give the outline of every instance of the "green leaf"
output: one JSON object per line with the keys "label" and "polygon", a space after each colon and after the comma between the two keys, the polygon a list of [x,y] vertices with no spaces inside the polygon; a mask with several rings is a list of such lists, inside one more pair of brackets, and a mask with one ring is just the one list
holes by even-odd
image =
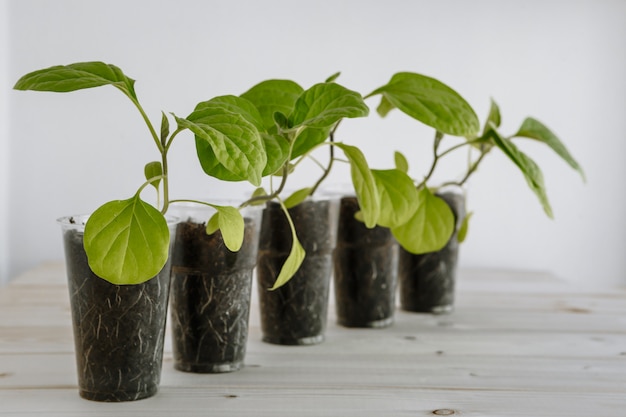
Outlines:
{"label": "green leaf", "polygon": [[312,187],[307,187],[296,191],[284,200],[284,204],[287,209],[291,208],[299,204],[307,198],[311,193]]}
{"label": "green leaf", "polygon": [[196,105],[194,111],[199,111],[205,109],[218,107],[242,116],[260,131],[264,131],[264,126],[262,118],[257,108],[249,101],[240,97],[229,95],[215,97],[207,101],[201,102]]}
{"label": "green leaf", "polygon": [[325,80],[326,83],[330,83],[336,81],[336,80],[341,74],[341,72],[336,72],[336,73],[332,75]]}
{"label": "green leaf", "polygon": [[[259,187],[255,189],[250,198],[254,198],[268,195],[266,190],[261,187]],[[257,201],[249,203],[249,205],[255,206],[264,205],[266,202],[266,200],[259,200],[261,201]]]}
{"label": "green leaf", "polygon": [[538,198],[546,214],[553,219],[553,213],[547,195],[544,183],[543,175],[539,167],[533,160],[518,149],[511,140],[502,138],[494,129],[492,136],[496,145],[509,157],[522,172],[529,186]]}
{"label": "green leaf", "polygon": [[248,181],[254,185],[260,185],[262,174],[267,162],[267,158],[261,137],[257,129],[243,115],[232,112],[218,104],[214,104],[195,111],[189,115],[186,119],[176,118],[179,127],[187,128],[193,132],[195,136],[197,154],[203,170],[209,175],[225,181]]}
{"label": "green leaf", "polygon": [[156,177],[163,175],[163,171],[161,162],[157,161],[153,161],[145,165],[144,172],[146,180],[153,186],[158,190],[161,179],[159,179],[152,181],[151,180]]}
{"label": "green leaf", "polygon": [[460,136],[471,136],[477,134],[480,128],[479,120],[471,106],[454,90],[437,80],[420,74],[404,72],[395,74],[391,79],[389,83],[377,89],[369,95],[382,94],[384,98],[378,111],[383,117],[394,106],[411,117],[444,133]]}
{"label": "green leaf", "polygon": [[406,250],[412,253],[417,254],[432,252],[440,250],[446,245],[453,233],[455,228],[455,221],[453,212],[446,202],[432,193],[426,186],[419,190],[417,208],[413,215],[408,222],[403,225],[391,229],[394,236],[402,247]]}
{"label": "green leaf", "polygon": [[385,95],[383,95],[382,94],[380,103],[377,109],[377,113],[382,117],[386,117],[389,112],[395,108],[395,106],[389,101]]}
{"label": "green leaf", "polygon": [[134,80],[129,78],[116,66],[99,62],[83,62],[62,66],[55,66],[48,68],[35,71],[27,74],[20,78],[13,88],[20,90],[48,91],[53,92],[68,92],[97,87],[105,85],[112,85],[119,89],[132,98],[136,99],[136,95],[134,89]]}
{"label": "green leaf", "polygon": [[290,123],[287,116],[283,113],[279,111],[278,111],[273,114],[273,116],[274,122],[279,131],[283,131],[288,130],[291,128]]}
{"label": "green leaf", "polygon": [[496,102],[492,98],[491,102],[490,109],[484,128],[483,133],[485,133],[490,127],[492,125],[496,127],[500,127],[501,123],[501,115],[499,107]]}
{"label": "green leaf", "polygon": [[289,150],[290,146],[286,139],[279,135],[266,133],[262,133],[261,135],[263,142],[267,159],[267,162],[262,174],[263,176],[272,175],[281,169],[289,157]]}
{"label": "green leaf", "polygon": [[368,115],[369,110],[360,94],[335,83],[319,83],[304,92],[296,101],[294,110],[289,119],[292,127],[304,126],[322,129],[331,127],[340,120],[344,118],[348,118],[363,117]]}
{"label": "green leaf", "polygon": [[160,135],[160,139],[162,146],[166,146],[170,131],[169,122],[168,118],[164,112],[162,112],[161,128]]}
{"label": "green leaf", "polygon": [[224,243],[229,250],[233,252],[239,251],[243,243],[245,225],[243,217],[237,208],[229,206],[210,205],[218,211],[212,218],[207,225],[207,233],[209,233],[209,225],[213,231],[215,221],[214,218],[217,218],[218,227],[221,232]]}
{"label": "green leaf", "polygon": [[270,290],[275,290],[277,289],[286,283],[293,277],[300,267],[305,258],[306,254],[297,236],[294,224],[285,206],[282,203],[281,206],[287,218],[292,234],[292,247],[288,256],[273,286]]}
{"label": "green leaf", "polygon": [[256,85],[240,96],[249,101],[257,108],[264,126],[266,132],[270,132],[275,125],[274,113],[279,112],[285,115],[291,114],[297,99],[303,91],[303,88],[293,81],[287,80],[267,80]]}
{"label": "green leaf", "polygon": [[376,186],[376,183],[373,175],[362,152],[356,147],[340,143],[336,143],[332,145],[341,148],[351,165],[351,175],[354,188],[362,213],[364,222],[367,228],[372,228],[376,225],[380,215],[380,196]]}
{"label": "green leaf", "polygon": [[220,229],[219,222],[219,212],[216,211],[210,218],[207,223],[206,226],[205,230],[207,235],[210,235],[216,232]]}
{"label": "green leaf", "polygon": [[85,227],[84,238],[84,245],[90,267],[95,274],[111,283],[121,285],[142,283],[156,276],[161,270],[167,261],[169,249],[169,230],[165,219],[159,211],[150,205],[144,202],[137,195],[130,199],[113,201],[105,204],[95,211],[89,218]]}
{"label": "green leaf", "polygon": [[316,146],[325,141],[329,136],[331,128],[318,129],[312,128],[304,128],[297,137],[293,146],[290,161],[308,152]]}
{"label": "green leaf", "polygon": [[457,239],[458,243],[463,243],[466,239],[469,227],[469,222],[473,214],[473,212],[471,212],[467,214],[463,220],[458,232]]}
{"label": "green leaf", "polygon": [[394,160],[396,169],[408,174],[409,166],[408,162],[405,156],[400,152],[396,151],[395,153],[394,151]]}
{"label": "green leaf", "polygon": [[533,118],[527,118],[522,124],[522,125],[514,137],[524,137],[537,140],[547,145],[554,151],[574,169],[578,171],[584,181],[586,180],[585,174],[582,168],[555,134],[546,126],[539,121]]}
{"label": "green leaf", "polygon": [[380,197],[380,214],[377,223],[382,226],[391,228],[399,226],[407,222],[412,216],[416,209],[418,200],[418,193],[411,178],[402,171],[395,169],[389,170],[371,170],[372,174],[375,180]]}

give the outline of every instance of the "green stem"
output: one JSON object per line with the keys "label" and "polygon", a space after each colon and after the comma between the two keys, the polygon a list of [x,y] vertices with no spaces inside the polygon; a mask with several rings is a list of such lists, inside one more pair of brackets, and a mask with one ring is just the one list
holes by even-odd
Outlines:
{"label": "green stem", "polygon": [[419,183],[417,187],[418,189],[426,185],[427,181],[431,178],[435,170],[437,164],[441,155],[438,154],[438,148],[441,141],[443,137],[443,133],[436,131],[433,148],[433,153],[434,157],[429,171],[425,178]]}
{"label": "green stem", "polygon": [[330,142],[329,161],[327,166],[322,175],[314,185],[310,191],[310,195],[314,194],[321,184],[328,176],[331,171],[334,161],[334,134],[339,124],[338,122],[330,133],[329,138]]}
{"label": "green stem", "polygon": [[254,203],[261,202],[269,201],[274,199],[278,197],[284,188],[286,184],[287,178],[289,171],[289,164],[287,161],[283,167],[283,171],[282,173],[281,182],[278,188],[271,193],[270,194],[253,197],[242,203],[239,207],[242,208]]}

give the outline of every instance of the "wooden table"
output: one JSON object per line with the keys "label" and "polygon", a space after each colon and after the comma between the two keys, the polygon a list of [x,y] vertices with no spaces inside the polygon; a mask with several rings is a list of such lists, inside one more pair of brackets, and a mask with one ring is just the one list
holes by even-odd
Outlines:
{"label": "wooden table", "polygon": [[64,267],[60,264],[46,264],[25,274],[0,291],[0,416],[177,416],[416,416],[439,415],[485,416],[626,416],[626,290],[582,290],[540,273],[480,270],[460,271],[456,310],[452,315],[438,316],[397,312],[395,325],[386,329],[346,329],[336,325],[331,307],[326,341],[320,345],[304,347],[277,346],[261,343],[255,292],[246,366],[243,370],[230,374],[198,375],[174,371],[168,336],[160,392],[154,397],[136,402],[116,404],[92,402],[79,398],[77,390],[70,314]]}

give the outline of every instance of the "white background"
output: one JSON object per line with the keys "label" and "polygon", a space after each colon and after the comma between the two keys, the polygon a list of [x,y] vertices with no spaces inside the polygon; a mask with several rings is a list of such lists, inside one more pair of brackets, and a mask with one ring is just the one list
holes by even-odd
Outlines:
{"label": "white background", "polygon": [[[223,94],[240,94],[259,81],[270,78],[290,78],[307,87],[341,70],[340,83],[365,95],[388,80],[397,71],[421,72],[447,83],[467,99],[484,121],[492,96],[502,108],[504,133],[512,134],[528,114],[542,120],[555,131],[586,170],[587,183],[545,147],[530,142],[519,145],[542,167],[556,219],[548,219],[517,169],[497,150],[490,155],[469,185],[469,209],[475,212],[467,242],[462,246],[462,266],[548,270],[565,279],[592,285],[626,284],[625,186],[626,128],[626,2],[603,0],[436,1],[394,0],[273,1],[127,0],[7,0],[0,4],[0,170],[0,271],[3,281],[45,260],[63,259],[57,216],[88,212],[108,200],[130,197],[143,180],[143,164],[158,157],[144,124],[128,100],[114,88],[106,87],[67,94],[11,91],[12,85],[24,73],[53,65],[92,60],[116,64],[137,81],[136,90],[149,116],[157,123],[161,110],[186,116],[198,102]],[[411,157],[411,174],[418,177],[425,174],[430,160],[432,132],[397,111],[382,121],[374,111],[378,101],[368,100],[372,115],[366,119],[349,121],[341,125],[336,139],[362,147],[374,168],[391,167],[393,150],[400,150]],[[252,189],[244,184],[220,183],[205,177],[193,161],[195,151],[190,133],[179,136],[171,155],[172,189],[175,197],[195,195],[237,196]],[[438,180],[454,179],[462,172],[463,158],[457,158],[440,168]],[[292,184],[293,188],[319,173],[313,165]],[[344,182],[347,170],[340,168],[330,182]]]}

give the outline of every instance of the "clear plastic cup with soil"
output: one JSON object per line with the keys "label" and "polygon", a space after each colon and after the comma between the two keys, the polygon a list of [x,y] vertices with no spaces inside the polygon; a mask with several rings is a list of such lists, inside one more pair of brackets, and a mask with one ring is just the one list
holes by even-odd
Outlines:
{"label": "clear plastic cup with soil", "polygon": [[298,205],[289,209],[299,239],[306,253],[306,257],[297,273],[284,285],[275,290],[270,291],[291,249],[292,239],[291,230],[285,215],[278,203],[269,201],[263,211],[257,270],[262,336],[264,342],[285,345],[311,345],[324,341],[328,312],[330,278],[332,273],[332,255],[336,242],[337,211],[338,201],[334,199],[309,197]]}
{"label": "clear plastic cup with soil", "polygon": [[355,217],[360,208],[355,196],[343,196],[340,201],[337,244],[334,254],[334,283],[337,319],[339,324],[348,327],[386,327],[392,324],[394,319],[397,272],[397,244],[389,229],[379,226],[369,229]]}
{"label": "clear plastic cup with soil", "polygon": [[455,231],[444,248],[438,251],[418,255],[412,254],[400,248],[399,253],[398,271],[401,309],[408,311],[440,314],[452,312],[454,305],[454,295],[459,248],[458,233],[466,214],[465,204],[466,200],[465,190],[460,187],[443,187],[435,194],[442,198],[452,209],[455,219]]}
{"label": "clear plastic cup with soil", "polygon": [[[157,394],[161,373],[170,279],[170,264],[169,260],[157,276],[141,284],[127,285],[115,285],[95,275],[90,269],[83,245],[84,226],[89,216],[72,216],[59,219],[63,236],[73,326],[79,390],[80,397],[90,400],[108,402],[134,401]],[[176,225],[175,219],[167,219],[170,230],[170,242],[174,240]]]}
{"label": "clear plastic cup with soil", "polygon": [[241,211],[244,218],[244,239],[241,249],[234,253],[225,246],[220,230],[210,235],[206,232],[207,222],[216,210],[208,206],[189,204],[182,205],[174,204],[170,210],[181,219],[177,231],[177,238],[172,257],[171,314],[172,343],[175,368],[180,371],[200,373],[219,373],[239,370],[244,364],[248,335],[252,280],[257,257],[261,210],[257,207],[248,207]]}

